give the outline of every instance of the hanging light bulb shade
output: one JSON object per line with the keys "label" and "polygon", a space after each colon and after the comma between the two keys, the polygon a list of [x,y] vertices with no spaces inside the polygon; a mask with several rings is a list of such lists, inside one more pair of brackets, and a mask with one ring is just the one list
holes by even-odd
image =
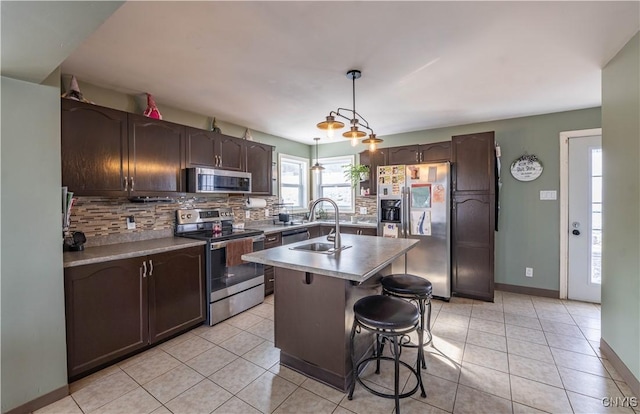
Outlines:
{"label": "hanging light bulb shade", "polygon": [[360,131],[359,130],[357,126],[352,126],[348,132],[343,133],[343,137],[348,138],[358,138],[356,139],[362,138],[366,136],[366,132]]}
{"label": "hanging light bulb shade", "polygon": [[[346,138],[351,140],[352,146],[356,146],[359,139],[368,136],[365,132],[359,130],[359,126],[370,131],[370,139],[375,139],[374,143],[369,142],[369,140],[365,140],[375,149],[375,144],[383,141],[375,137],[373,130],[368,123],[356,110],[355,80],[360,78],[362,75],[361,71],[353,69],[346,72],[346,77],[352,81],[352,90],[353,104],[352,109],[338,108],[337,112],[332,110],[325,120],[317,124],[318,129],[327,130],[327,136],[332,138],[334,130],[343,128],[345,124],[336,120],[336,116],[342,118],[350,122],[351,125],[350,130],[341,135]],[[343,112],[349,112],[349,116],[345,116]]]}
{"label": "hanging light bulb shade", "polygon": [[319,164],[318,151],[318,143],[320,139],[319,137],[314,138],[314,139],[316,143],[316,163],[311,167],[311,171],[318,173],[326,168],[324,168],[324,167]]}
{"label": "hanging light bulb shade", "polygon": [[325,121],[318,123],[317,126],[318,128],[323,130],[340,129],[344,127],[344,123],[335,120],[335,117],[331,115],[328,115]]}
{"label": "hanging light bulb shade", "polygon": [[376,134],[371,133],[368,138],[362,141],[363,144],[368,144],[369,146],[369,151],[372,152],[376,150],[376,144],[383,142],[383,140],[376,137]]}

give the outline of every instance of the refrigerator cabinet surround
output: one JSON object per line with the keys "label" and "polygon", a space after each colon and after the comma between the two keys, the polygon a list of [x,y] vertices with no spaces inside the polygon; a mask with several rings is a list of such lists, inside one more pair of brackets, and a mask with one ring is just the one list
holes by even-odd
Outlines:
{"label": "refrigerator cabinet surround", "polygon": [[[398,237],[421,240],[418,245],[392,263],[392,273],[408,273],[423,277],[433,284],[433,296],[447,300],[451,297],[450,208],[450,162],[398,166],[395,171],[389,166],[379,167],[378,177],[391,172],[391,178],[378,181],[378,211],[385,200],[399,198],[401,202]],[[379,234],[382,234],[383,217],[379,216]]]}

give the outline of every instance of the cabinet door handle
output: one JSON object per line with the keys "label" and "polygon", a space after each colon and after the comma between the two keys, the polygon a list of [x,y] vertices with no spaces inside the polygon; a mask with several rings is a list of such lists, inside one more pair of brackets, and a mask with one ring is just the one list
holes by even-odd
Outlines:
{"label": "cabinet door handle", "polygon": [[276,240],[277,238],[277,236],[272,238],[267,238],[266,241],[268,242],[272,242]]}
{"label": "cabinet door handle", "polygon": [[143,261],[143,278],[146,278],[147,274],[147,272],[146,261]]}
{"label": "cabinet door handle", "polygon": [[124,191],[128,191],[128,177],[124,177]]}
{"label": "cabinet door handle", "polygon": [[274,282],[275,279],[273,278],[267,280],[270,282]]}
{"label": "cabinet door handle", "polygon": [[149,272],[149,276],[152,276],[153,270],[153,264],[151,258],[149,261],[150,268]]}
{"label": "cabinet door handle", "polygon": [[416,157],[416,159],[417,164],[420,160],[419,159],[419,153],[420,152],[416,151],[416,155],[415,159]]}
{"label": "cabinet door handle", "polygon": [[310,239],[311,237],[309,230],[306,231],[307,237],[307,239]]}
{"label": "cabinet door handle", "polygon": [[222,165],[222,156],[220,155],[218,156],[219,160],[219,165],[217,165],[221,167]]}
{"label": "cabinet door handle", "polygon": [[131,191],[134,191],[134,187],[135,183],[134,181],[134,177],[130,177],[131,185]]}

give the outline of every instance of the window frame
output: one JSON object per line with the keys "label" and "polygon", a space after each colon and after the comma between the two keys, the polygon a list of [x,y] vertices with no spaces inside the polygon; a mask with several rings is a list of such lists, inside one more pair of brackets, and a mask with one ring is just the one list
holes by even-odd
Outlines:
{"label": "window frame", "polygon": [[[308,209],[309,193],[309,159],[289,154],[279,153],[278,156],[278,189],[279,201],[282,201],[283,187],[297,187],[301,189],[302,205],[296,205],[292,206],[292,211],[305,211]],[[300,183],[296,185],[287,184],[283,183],[282,175],[282,168],[283,162],[296,163],[301,165],[301,176]]]}
{"label": "window frame", "polygon": [[[355,161],[355,155],[346,155],[331,157],[319,158],[318,161],[324,168],[328,164],[354,165]],[[318,173],[312,173],[312,192],[315,199],[322,196],[322,175],[325,170],[323,170]],[[355,188],[353,188],[350,181],[346,178],[344,178],[344,184],[337,185],[340,187],[348,187],[351,192],[351,207],[348,209],[344,209],[340,208],[340,213],[346,213],[350,214],[355,213],[355,209],[356,199],[355,201],[356,193]],[[331,184],[330,186],[335,186],[335,184]],[[327,211],[331,213],[331,209]]]}

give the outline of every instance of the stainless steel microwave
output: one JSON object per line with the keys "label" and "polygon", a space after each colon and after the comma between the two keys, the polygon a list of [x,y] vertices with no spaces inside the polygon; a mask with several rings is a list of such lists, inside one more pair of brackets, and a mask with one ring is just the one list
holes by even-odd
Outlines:
{"label": "stainless steel microwave", "polygon": [[251,182],[251,173],[245,172],[221,170],[217,169],[199,168],[187,168],[187,182],[188,192],[195,193],[227,193],[231,194],[246,193],[251,193],[252,189]]}

